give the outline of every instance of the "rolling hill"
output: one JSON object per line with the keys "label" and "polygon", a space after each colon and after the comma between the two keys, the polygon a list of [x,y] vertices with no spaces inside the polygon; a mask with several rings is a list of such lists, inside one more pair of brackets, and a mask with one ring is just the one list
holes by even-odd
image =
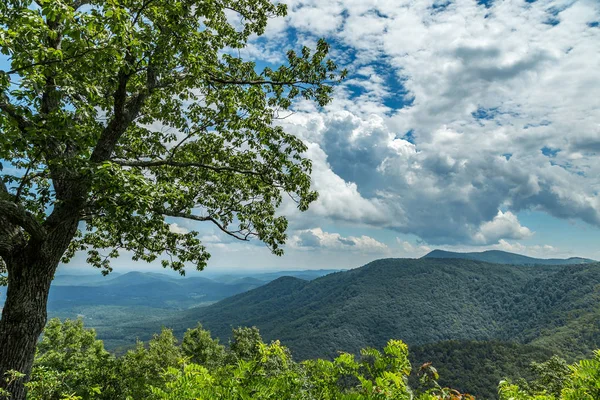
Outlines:
{"label": "rolling hill", "polygon": [[250,282],[240,281],[229,283],[224,283],[201,277],[179,278],[157,273],[129,272],[115,277],[102,280],[94,280],[80,284],[53,284],[49,296],[48,307],[50,311],[76,306],[94,305],[129,306],[150,306],[158,308],[171,308],[182,309],[207,302],[213,302],[261,286],[264,282]]}
{"label": "rolling hill", "polygon": [[[543,343],[566,355],[587,355],[592,348],[600,347],[598,327],[590,332],[590,315],[595,315],[599,306],[600,263],[563,266],[549,265],[528,266],[491,264],[473,260],[425,258],[421,259],[390,259],[378,260],[356,269],[332,274],[311,281],[282,277],[264,286],[226,299],[208,307],[187,310],[160,323],[173,328],[179,333],[200,321],[217,336],[226,339],[232,327],[256,325],[267,339],[280,339],[300,358],[332,356],[339,350],[356,351],[366,345],[381,346],[390,338],[400,338],[412,346],[448,340],[506,340],[527,343]],[[132,327],[141,337],[161,326]],[[586,331],[585,340],[579,340],[584,326]]]}
{"label": "rolling hill", "polygon": [[491,250],[480,252],[463,253],[447,251],[436,249],[421,258],[461,259],[467,259],[492,263],[516,265],[561,265],[584,264],[597,262],[594,260],[577,257],[573,257],[566,259],[547,259],[535,258],[508,252],[496,250]]}
{"label": "rolling hill", "polygon": [[[335,356],[341,350],[355,352],[364,346],[382,347],[389,338],[401,339],[416,349],[415,356],[422,361],[427,357],[438,363],[440,368],[451,369],[454,364],[461,365],[459,387],[470,392],[489,393],[495,389],[498,380],[512,372],[525,370],[524,360],[537,359],[556,353],[571,359],[589,355],[600,343],[600,263],[565,265],[507,265],[455,258],[443,259],[430,257],[421,259],[388,259],[378,260],[356,269],[332,274],[310,281],[285,276],[261,287],[226,299],[207,307],[190,309],[173,316],[143,324],[125,324],[118,327],[118,334],[146,339],[163,326],[171,327],[179,335],[199,321],[216,336],[226,342],[233,326],[258,326],[266,340],[280,339],[298,359]],[[474,345],[483,365],[499,357],[506,361],[504,366],[489,370],[484,380],[475,378],[483,366],[473,364],[467,353],[440,351],[440,347],[457,340],[484,344]],[[520,367],[511,367],[513,360],[520,360]],[[485,346],[492,346],[487,357]],[[505,345],[493,344],[511,342]]]}

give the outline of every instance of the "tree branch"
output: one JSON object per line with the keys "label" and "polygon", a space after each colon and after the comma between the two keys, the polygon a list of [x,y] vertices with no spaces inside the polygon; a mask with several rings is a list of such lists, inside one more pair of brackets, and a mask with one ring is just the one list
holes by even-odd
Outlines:
{"label": "tree branch", "polygon": [[22,227],[26,232],[30,234],[33,239],[38,240],[45,240],[47,233],[43,226],[39,223],[33,215],[27,211],[20,205],[8,200],[0,200],[0,216],[4,217],[8,221],[13,224]]}
{"label": "tree branch", "polygon": [[16,107],[9,102],[8,97],[3,93],[0,97],[0,110],[10,117],[17,125],[19,129],[24,133],[26,132],[27,128],[31,126],[31,123],[26,118],[19,114]]}
{"label": "tree branch", "polygon": [[210,74],[210,81],[213,82],[224,84],[249,85],[259,85],[282,86],[293,86],[301,84],[306,84],[310,85],[315,84],[312,82],[299,80],[291,81],[282,81],[258,80],[243,80],[230,78],[228,79],[220,78],[214,75]]}
{"label": "tree branch", "polygon": [[239,169],[226,166],[214,166],[206,164],[193,162],[181,162],[170,160],[151,160],[147,161],[114,159],[110,161],[118,165],[123,166],[146,168],[163,166],[182,167],[191,167],[202,168],[217,172],[232,172],[249,175],[262,176],[259,172],[252,170]]}
{"label": "tree branch", "polygon": [[137,11],[136,15],[133,20],[132,25],[134,27],[142,13],[153,0],[146,0],[148,1],[144,1],[142,5],[138,11]]}
{"label": "tree branch", "polygon": [[60,63],[65,63],[65,62],[80,58],[86,55],[95,51],[99,51],[106,50],[106,48],[91,48],[87,50],[77,54],[59,59],[45,60],[29,64],[9,71],[1,71],[8,75],[12,75],[25,70],[38,66],[43,66],[55,64]]}
{"label": "tree branch", "polygon": [[146,100],[157,87],[158,82],[155,69],[152,67],[152,59],[148,66],[145,87],[135,95],[128,98],[127,91],[127,85],[132,74],[126,71],[126,66],[132,64],[135,61],[130,53],[125,58],[126,65],[123,66],[117,77],[118,85],[114,95],[113,117],[108,124],[102,133],[94,149],[90,158],[91,162],[101,162],[109,159],[118,141],[131,123],[138,115]]}
{"label": "tree branch", "polygon": [[204,222],[209,221],[216,225],[221,231],[234,238],[241,241],[248,241],[249,234],[244,236],[239,236],[235,234],[240,232],[233,232],[229,230],[218,221],[214,218],[210,216],[206,217],[180,212],[175,212],[167,210],[160,210],[159,212],[163,215],[172,217],[183,218],[191,220]]}

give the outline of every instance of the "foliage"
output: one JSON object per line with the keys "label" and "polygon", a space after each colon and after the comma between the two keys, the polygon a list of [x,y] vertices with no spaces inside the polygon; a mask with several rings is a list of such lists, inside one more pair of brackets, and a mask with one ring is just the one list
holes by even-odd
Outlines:
{"label": "foliage", "polygon": [[[550,350],[528,345],[495,341],[444,341],[436,343],[411,347],[410,358],[413,365],[420,365],[426,363],[432,363],[440,374],[439,383],[451,387],[474,394],[477,398],[490,399],[497,399],[497,387],[499,381],[507,379],[515,380],[521,378],[533,381],[538,375],[537,371],[532,371],[531,363],[541,362],[550,359],[554,353]],[[420,383],[417,374],[411,374],[411,384],[417,388]]]}
{"label": "foliage", "polygon": [[260,345],[263,341],[263,340],[257,327],[241,327],[232,329],[232,337],[229,343],[229,347],[231,351],[231,356],[233,357],[233,361],[241,360],[245,360],[247,361],[255,358],[259,355],[260,349]]}
{"label": "foliage", "polygon": [[116,360],[105,350],[101,341],[97,340],[95,331],[82,328],[84,323],[80,320],[66,320],[63,324],[57,319],[52,319],[48,324],[38,345],[31,381],[29,385],[29,398],[44,400],[60,400],[69,394],[76,394],[83,399],[99,398],[110,399],[114,394],[110,389],[104,392],[103,388],[111,388],[117,380],[115,372]]}
{"label": "foliage", "polygon": [[566,384],[569,380],[571,375],[571,369],[567,362],[558,356],[554,356],[544,362],[532,362],[531,369],[535,377],[531,382],[524,379],[518,381],[519,386],[522,386],[528,393],[546,393],[558,399]]}
{"label": "foliage", "polygon": [[572,360],[589,356],[600,341],[600,328],[596,322],[600,316],[597,287],[600,283],[600,269],[597,264],[562,266],[520,266],[493,264],[461,259],[432,259],[397,259],[378,260],[357,269],[331,274],[309,282],[288,277],[278,279],[255,290],[231,297],[207,307],[190,309],[156,323],[128,324],[128,329],[143,338],[163,325],[171,327],[178,336],[198,321],[224,342],[228,339],[231,326],[257,326],[266,340],[280,339],[300,359],[335,356],[340,348],[356,354],[364,346],[383,347],[389,337],[400,337],[411,347],[451,340],[488,341],[512,341],[543,348]]}
{"label": "foliage", "polygon": [[162,384],[161,375],[164,369],[176,367],[180,365],[184,358],[183,353],[171,331],[167,329],[163,329],[160,334],[155,335],[146,347],[142,342],[139,341],[135,349],[128,352],[122,357],[119,367],[119,373],[122,377],[122,391],[125,396],[135,399],[146,399],[150,394],[150,386]]}
{"label": "foliage", "polygon": [[[200,325],[188,331],[187,345],[179,345],[170,330],[164,329],[146,345],[139,343],[136,349],[117,359],[105,351],[101,341],[96,340],[94,330],[84,330],[82,322],[51,320],[38,347],[34,373],[29,384],[29,399],[83,400],[88,399],[132,399],[178,400],[215,399],[233,400],[244,399],[269,400],[273,399],[332,400],[475,400],[473,396],[439,384],[439,371],[430,363],[424,363],[417,371],[418,385],[411,385],[409,379],[412,370],[407,345],[399,340],[389,340],[382,351],[372,348],[362,348],[359,356],[342,352],[334,360],[318,359],[295,362],[290,353],[278,340],[265,344],[256,328],[236,328],[232,347],[224,348]],[[600,349],[592,359],[582,360],[570,366],[557,357],[532,364],[533,379],[518,379],[515,384],[507,380],[500,382],[498,392],[501,400],[595,400],[600,398]],[[199,355],[198,363],[190,362],[190,353],[192,358]],[[12,374],[7,379],[19,379],[19,374]],[[205,353],[207,345],[215,352]],[[208,354],[217,354],[213,360]]]}
{"label": "foliage", "polygon": [[520,384],[513,384],[507,381],[501,381],[499,391],[501,400],[594,400],[600,398],[600,349],[594,352],[594,358],[582,360],[568,367],[569,373],[565,369],[565,363],[558,359],[552,359],[541,365],[535,365],[534,367],[540,374],[539,382]]}
{"label": "foliage", "polygon": [[[318,359],[300,363],[294,362],[289,351],[277,341],[265,344],[256,328],[236,328],[230,348],[224,349],[200,326],[190,330],[180,348],[171,331],[165,329],[146,345],[139,343],[136,349],[117,359],[105,352],[101,342],[95,339],[95,332],[85,330],[81,322],[52,320],[49,324],[39,347],[35,365],[36,372],[28,384],[30,399],[82,400],[87,399],[171,399],[175,400],[216,399],[300,399],[304,400],[373,399],[466,400],[471,398],[456,391],[438,385],[435,377],[430,377],[432,388],[416,393],[407,385],[411,367],[408,358],[408,347],[401,341],[391,339],[381,352],[372,348],[363,349],[359,359],[348,353],[342,353],[333,361]],[[217,358],[212,360],[204,345],[211,347]],[[189,362],[195,357],[199,363]]]}
{"label": "foliage", "polygon": [[[134,343],[137,337],[149,341],[149,332],[158,331],[161,326],[172,327],[177,338],[182,338],[188,328],[199,322],[224,344],[238,349],[238,358],[248,359],[256,343],[262,340],[257,330],[246,328],[240,330],[240,343],[230,338],[231,326],[258,326],[266,341],[279,339],[289,347],[297,360],[337,356],[341,348],[357,355],[364,346],[380,348],[386,345],[387,337],[400,337],[411,346],[411,360],[414,366],[432,361],[440,374],[439,383],[489,399],[497,398],[497,382],[506,378],[520,385],[520,377],[535,383],[537,372],[530,370],[530,363],[547,361],[553,354],[559,354],[571,362],[577,358],[588,357],[600,341],[597,321],[600,316],[596,289],[600,283],[599,264],[568,266],[509,266],[462,260],[379,260],[359,269],[336,273],[309,282],[287,276],[257,289],[228,299],[204,309],[190,309],[177,314],[145,308],[78,308],[63,316],[83,314],[92,318],[108,348],[123,353],[123,345]],[[417,387],[419,383],[413,373],[410,386]],[[127,316],[137,312],[135,323]],[[225,357],[234,358],[234,352],[228,352]],[[461,338],[466,340],[448,341],[447,338]],[[517,344],[503,342],[517,339]]]}
{"label": "foliage", "polygon": [[181,345],[181,349],[184,355],[189,358],[190,363],[199,364],[212,369],[222,364],[226,355],[225,347],[219,343],[219,340],[212,338],[209,331],[202,329],[202,325],[198,324],[196,328],[188,329],[184,335]]}
{"label": "foliage", "polygon": [[331,274],[309,282],[291,277],[282,277],[255,290],[234,296],[207,307],[190,309],[161,318],[147,318],[141,322],[126,321],[102,330],[110,344],[131,342],[137,337],[145,340],[162,326],[169,326],[179,338],[198,321],[223,343],[228,343],[232,326],[257,326],[266,341],[279,339],[288,346],[298,360],[336,357],[340,348],[357,355],[364,346],[382,348],[390,337],[401,337],[412,349],[412,361],[416,364],[432,361],[441,373],[440,383],[489,399],[497,397],[497,382],[503,379],[534,378],[528,366],[532,361],[543,362],[556,353],[571,362],[575,359],[589,357],[600,341],[600,328],[597,323],[600,313],[597,288],[600,283],[600,269],[597,264],[564,266],[512,266],[457,259],[427,259],[415,260],[389,259],[376,261],[357,269]]}
{"label": "foliage", "polygon": [[[300,138],[285,132],[277,120],[288,114],[295,101],[310,101],[321,107],[330,102],[333,85],[345,76],[328,56],[329,44],[319,39],[313,49],[305,46],[287,51],[284,65],[260,68],[255,62],[242,59],[239,50],[247,46],[251,37],[263,35],[269,18],[285,16],[287,6],[262,0],[9,0],[0,2],[0,54],[9,63],[0,73],[0,276],[8,275],[7,299],[0,322],[0,375],[13,368],[29,374],[37,339],[46,320],[46,303],[50,282],[60,262],[69,262],[79,251],[87,254],[87,263],[107,274],[111,271],[110,260],[125,252],[134,259],[150,262],[159,259],[162,265],[184,274],[186,267],[204,268],[210,256],[197,231],[175,229],[174,221],[204,222],[238,240],[260,239],[275,255],[282,255],[288,223],[286,217],[277,213],[284,198],[290,197],[303,212],[318,196],[311,188],[311,162],[305,155],[307,148]],[[22,382],[16,380],[9,389],[19,400],[24,396]]]}
{"label": "foliage", "polygon": [[[329,45],[320,39],[314,50],[307,47],[288,51],[286,65],[258,69],[254,62],[241,59],[235,49],[245,48],[251,35],[262,35],[269,19],[286,15],[286,6],[263,0],[211,2],[192,0],[147,0],[97,1],[44,0],[31,7],[30,2],[11,0],[0,5],[0,52],[10,58],[10,68],[0,72],[0,159],[21,173],[4,175],[8,195],[5,199],[31,214],[38,222],[52,221],[60,203],[68,200],[73,220],[85,221],[85,228],[78,231],[63,259],[70,259],[76,250],[88,251],[88,263],[109,272],[109,259],[116,257],[121,249],[133,252],[133,258],[150,261],[162,256],[164,265],[182,271],[186,262],[202,268],[209,257],[195,232],[174,232],[165,217],[211,222],[230,235],[244,240],[256,235],[278,255],[285,239],[286,219],[274,213],[287,191],[304,211],[317,195],[310,188],[311,162],[302,156],[306,148],[300,139],[286,133],[273,122],[299,98],[310,99],[322,106],[329,102],[333,83],[346,73],[336,74],[337,65],[327,57]],[[232,24],[228,12],[240,15],[240,24]],[[37,239],[45,239],[45,231],[36,228]],[[17,223],[32,232],[35,224]],[[99,249],[114,248],[103,256]]]}

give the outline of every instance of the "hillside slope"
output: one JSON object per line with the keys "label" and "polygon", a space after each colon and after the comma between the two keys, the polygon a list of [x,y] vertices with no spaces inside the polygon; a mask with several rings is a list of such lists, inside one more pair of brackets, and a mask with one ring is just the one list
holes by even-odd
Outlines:
{"label": "hillside slope", "polygon": [[[389,338],[402,339],[410,345],[420,345],[447,340],[503,340],[547,344],[569,356],[588,354],[593,348],[600,347],[599,334],[587,332],[589,326],[578,322],[598,312],[597,289],[600,284],[600,263],[565,266],[522,266],[493,264],[470,260],[425,258],[417,260],[405,259],[388,259],[375,261],[357,269],[333,274],[308,282],[293,278],[281,278],[254,290],[226,299],[208,307],[187,310],[158,324],[120,327],[130,336],[143,338],[163,325],[174,328],[178,335],[199,321],[223,340],[227,339],[233,326],[258,326],[266,339],[280,339],[300,358],[334,356],[339,350],[356,351],[365,346],[381,347]],[[549,341],[548,336],[555,331],[563,334]]]}

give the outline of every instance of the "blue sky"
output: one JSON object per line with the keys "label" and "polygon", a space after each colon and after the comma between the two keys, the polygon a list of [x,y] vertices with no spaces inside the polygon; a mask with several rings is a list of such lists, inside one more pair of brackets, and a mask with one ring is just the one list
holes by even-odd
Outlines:
{"label": "blue sky", "polygon": [[[336,89],[333,103],[321,110],[306,102],[295,103],[294,114],[278,123],[305,141],[314,164],[313,183],[321,198],[304,214],[285,203],[280,212],[290,218],[289,240],[284,258],[274,257],[258,242],[235,244],[207,226],[176,224],[173,229],[201,229],[204,241],[213,254],[208,269],[268,269],[351,268],[380,257],[419,257],[434,248],[475,251],[499,249],[540,257],[581,256],[600,259],[600,3],[595,0],[450,0],[287,0],[289,16],[271,20],[264,37],[257,38],[240,54],[262,65],[283,63],[286,48],[314,45],[320,36],[332,43],[332,55],[341,67],[349,69],[349,78]],[[122,267],[147,268],[123,258],[115,262]],[[73,265],[82,265],[84,258],[78,257]]]}
{"label": "blue sky", "polygon": [[270,257],[260,246],[218,243],[213,262],[220,265],[243,260],[270,267],[352,267],[378,257],[419,257],[434,248],[475,251],[495,248],[541,257],[583,256],[600,259],[600,179],[600,101],[597,95],[600,85],[600,4],[596,1],[479,1],[381,0],[308,1],[290,0],[288,18],[273,21],[266,34],[242,54],[263,63],[282,61],[282,48],[314,44],[318,37],[324,37],[332,44],[335,60],[349,70],[349,78],[337,89],[333,103],[323,111],[304,103],[296,104],[296,113],[281,123],[285,128],[306,140],[315,168],[312,181],[322,196],[309,212],[301,214],[288,207],[282,211],[290,216],[291,226],[287,255],[280,259]]}

